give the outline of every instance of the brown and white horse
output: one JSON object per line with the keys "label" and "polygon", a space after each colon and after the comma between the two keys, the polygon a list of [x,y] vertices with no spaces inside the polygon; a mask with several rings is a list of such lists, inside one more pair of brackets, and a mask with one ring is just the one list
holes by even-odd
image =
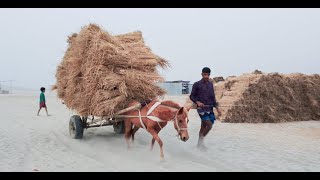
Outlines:
{"label": "brown and white horse", "polygon": [[[135,133],[139,128],[143,128],[149,132],[152,136],[151,146],[151,150],[153,149],[154,143],[156,140],[160,147],[160,158],[162,159],[164,158],[163,149],[163,143],[158,134],[162,128],[163,129],[166,126],[168,122],[172,121],[177,132],[181,140],[185,142],[189,139],[187,127],[188,121],[189,121],[188,116],[188,109],[181,107],[176,103],[172,101],[164,101],[160,102],[156,100],[154,100],[149,103],[138,110],[133,110],[124,114],[130,118],[125,118],[125,138],[129,149],[130,143],[129,141],[131,136],[133,142]],[[139,102],[133,102],[128,105],[133,106]]]}

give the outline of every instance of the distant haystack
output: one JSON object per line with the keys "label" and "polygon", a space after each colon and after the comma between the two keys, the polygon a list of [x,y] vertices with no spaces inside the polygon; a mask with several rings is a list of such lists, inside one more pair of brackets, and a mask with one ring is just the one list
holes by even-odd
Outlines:
{"label": "distant haystack", "polygon": [[57,81],[53,88],[57,90],[58,97],[63,100],[66,106],[72,110],[76,110],[78,114],[83,116],[92,115],[103,117],[104,116],[112,117],[114,113],[124,108],[133,100],[141,101],[147,99],[151,99],[159,96],[164,95],[165,91],[156,84],[165,79],[157,72],[157,67],[165,68],[169,66],[168,61],[152,53],[151,49],[144,44],[142,33],[138,31],[121,35],[114,36],[103,30],[97,25],[91,24],[85,27],[78,33],[73,33],[68,39],[69,46],[61,63],[57,68],[56,77]]}
{"label": "distant haystack", "polygon": [[318,74],[314,75],[292,74],[284,74],[272,73],[268,74],[254,73],[249,74],[244,74],[238,77],[228,77],[227,81],[215,84],[216,99],[221,107],[222,113],[221,119],[224,119],[225,122],[249,122],[256,123],[260,122],[265,123],[286,122],[293,121],[320,120],[320,77]]}
{"label": "distant haystack", "polygon": [[223,77],[221,76],[217,76],[219,77],[213,77],[211,80],[210,78],[211,82],[216,83],[220,82],[221,81],[225,81]]}
{"label": "distant haystack", "polygon": [[[225,81],[214,83],[216,99],[219,105],[221,112],[219,119],[225,122],[238,123],[271,123],[297,121],[320,120],[320,75],[318,74],[311,75],[297,74],[286,74],[272,73],[268,74],[262,73],[248,73],[237,77],[235,76],[229,76]],[[186,107],[196,108],[195,104],[188,98],[187,99]]]}
{"label": "distant haystack", "polygon": [[252,73],[255,74],[263,74],[262,71],[256,70]]}

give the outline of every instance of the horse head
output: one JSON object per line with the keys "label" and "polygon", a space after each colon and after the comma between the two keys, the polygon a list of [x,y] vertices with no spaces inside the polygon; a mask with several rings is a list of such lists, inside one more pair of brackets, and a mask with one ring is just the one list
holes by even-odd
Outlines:
{"label": "horse head", "polygon": [[180,138],[180,140],[184,141],[184,142],[188,140],[189,139],[188,130],[188,121],[189,123],[188,114],[188,110],[186,108],[182,107],[177,111],[177,112],[174,119],[174,127],[177,131]]}

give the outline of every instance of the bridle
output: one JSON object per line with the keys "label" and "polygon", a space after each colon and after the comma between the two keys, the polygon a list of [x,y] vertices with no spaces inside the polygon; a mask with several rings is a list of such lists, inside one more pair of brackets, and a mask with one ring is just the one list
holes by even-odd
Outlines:
{"label": "bridle", "polygon": [[[180,107],[177,111],[174,116],[174,118],[173,118],[169,121],[174,121],[175,122],[177,127],[178,133],[180,133],[180,131],[187,130],[189,129],[187,128],[180,128],[179,124],[178,123],[178,118],[177,120],[178,112],[184,107]],[[188,115],[185,120],[186,120],[186,124],[187,123],[189,122]]]}

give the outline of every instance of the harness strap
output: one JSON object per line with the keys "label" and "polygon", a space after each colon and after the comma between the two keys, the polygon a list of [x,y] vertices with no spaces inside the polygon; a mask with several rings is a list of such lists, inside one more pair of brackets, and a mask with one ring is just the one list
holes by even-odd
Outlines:
{"label": "harness strap", "polygon": [[159,122],[157,122],[160,128],[161,130],[162,128]]}
{"label": "harness strap", "polygon": [[[161,104],[161,102],[157,102],[148,110],[147,115],[147,116],[151,114],[154,109]],[[161,130],[162,128],[159,122],[162,122],[160,121],[165,122],[159,118],[155,116],[150,116],[152,117],[148,119],[150,119],[157,122],[157,123],[160,128]],[[148,105],[147,107],[149,108]]]}
{"label": "harness strap", "polygon": [[[161,102],[157,102],[155,103],[154,103],[152,107],[149,109],[146,115],[147,116],[141,116],[140,108],[138,111],[139,112],[139,116],[138,116],[140,120],[140,122],[143,128],[146,129],[147,129],[144,124],[142,120],[142,117],[147,118],[153,121],[157,122],[161,130],[162,128],[159,122],[166,122],[155,116],[149,116],[155,108],[161,104]],[[178,129],[178,131],[185,130],[187,130],[187,128],[180,128],[178,124],[177,115],[177,114],[179,110],[178,110],[172,119],[168,121],[175,121],[176,125]]]}
{"label": "harness strap", "polygon": [[139,114],[139,116],[140,122],[143,128],[146,129],[146,128],[143,122],[141,117],[141,113],[140,110],[138,110]]}
{"label": "harness strap", "polygon": [[164,121],[159,118],[155,116],[143,116],[151,120],[158,122],[166,122]]}
{"label": "harness strap", "polygon": [[152,112],[157,106],[161,104],[160,102],[158,102],[154,103],[154,104],[148,111],[146,115],[148,116],[148,115],[152,113]]}

